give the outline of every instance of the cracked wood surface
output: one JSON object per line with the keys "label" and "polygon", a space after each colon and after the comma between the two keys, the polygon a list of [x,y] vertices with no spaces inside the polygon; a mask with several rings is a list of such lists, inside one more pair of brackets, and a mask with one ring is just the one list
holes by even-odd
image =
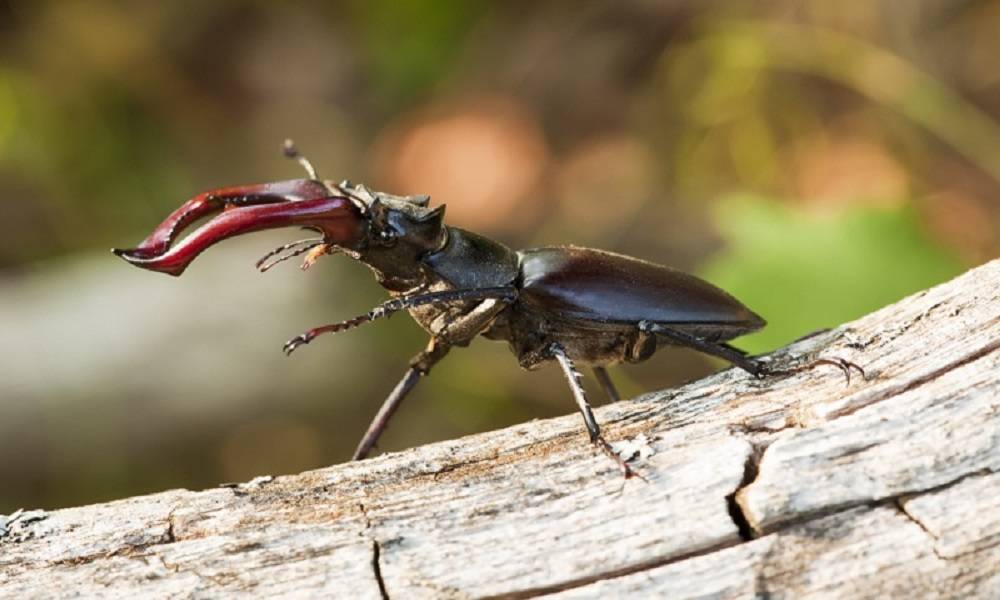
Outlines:
{"label": "cracked wood surface", "polygon": [[628,594],[686,598],[803,597],[1000,597],[1000,282],[1000,261],[994,261],[943,285],[915,295],[840,328],[803,340],[771,355],[776,364],[801,364],[819,356],[841,357],[863,365],[870,377],[846,385],[840,372],[826,367],[760,382],[733,368],[684,386],[596,410],[611,441],[646,434],[657,453],[633,464],[645,479],[622,480],[614,464],[590,445],[577,415],[531,423],[376,458],[227,489],[170,492],[54,512],[0,528],[0,597],[225,597],[574,597],[610,597]]}

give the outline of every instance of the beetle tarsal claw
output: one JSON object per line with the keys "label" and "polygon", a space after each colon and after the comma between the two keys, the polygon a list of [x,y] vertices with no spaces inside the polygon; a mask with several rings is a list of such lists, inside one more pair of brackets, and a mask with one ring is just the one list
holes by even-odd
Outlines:
{"label": "beetle tarsal claw", "polygon": [[765,367],[762,375],[781,375],[785,374],[790,375],[807,371],[822,365],[827,365],[839,368],[844,375],[848,387],[851,383],[851,370],[854,369],[861,375],[864,381],[868,381],[868,376],[864,369],[859,365],[851,361],[838,357],[822,357],[814,360],[804,365],[783,369],[770,369]]}
{"label": "beetle tarsal claw", "polygon": [[302,345],[309,344],[313,337],[308,333],[304,333],[293,338],[284,344],[283,351],[289,357],[296,349]]}
{"label": "beetle tarsal claw", "polygon": [[609,442],[606,441],[600,434],[595,437],[591,435],[591,442],[596,446],[617,465],[625,480],[635,477],[649,484],[647,479],[628,465],[628,460],[620,455]]}
{"label": "beetle tarsal claw", "polygon": [[850,386],[851,380],[851,368],[855,369],[861,375],[863,380],[868,381],[867,375],[863,368],[855,363],[839,357],[833,357],[831,358],[819,358],[805,367],[809,368],[823,364],[834,366],[838,368],[844,373],[846,381],[846,385]]}

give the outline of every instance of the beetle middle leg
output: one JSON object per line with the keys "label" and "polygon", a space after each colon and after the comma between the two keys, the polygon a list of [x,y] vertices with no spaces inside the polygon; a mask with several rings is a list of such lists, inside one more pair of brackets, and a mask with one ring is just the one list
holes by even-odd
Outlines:
{"label": "beetle middle leg", "polygon": [[582,376],[576,369],[572,361],[566,353],[562,345],[556,342],[549,345],[549,351],[561,368],[573,394],[575,400],[581,413],[591,441],[618,465],[626,479],[637,475],[620,456],[614,451],[609,442],[603,437],[580,381]]}

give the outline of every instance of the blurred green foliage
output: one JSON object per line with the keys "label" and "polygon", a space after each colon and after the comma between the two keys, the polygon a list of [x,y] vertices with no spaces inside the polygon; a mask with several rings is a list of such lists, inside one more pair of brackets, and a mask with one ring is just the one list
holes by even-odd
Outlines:
{"label": "blurred green foliage", "polygon": [[379,96],[386,104],[382,110],[393,111],[426,95],[430,87],[442,79],[462,56],[461,49],[478,21],[489,8],[489,3],[478,1],[448,0],[414,0],[403,2],[388,0],[355,0],[351,6],[352,19],[362,35],[364,52],[368,58],[368,73],[372,77]]}
{"label": "blurred green foliage", "polygon": [[702,267],[700,274],[742,299],[770,322],[764,330],[741,339],[738,345],[752,353],[765,352],[785,344],[816,329],[834,326],[857,318],[907,295],[945,280],[963,271],[960,261],[928,238],[911,208],[881,209],[859,206],[842,213],[817,215],[796,211],[785,204],[752,195],[728,198],[716,208],[715,222],[728,245]]}

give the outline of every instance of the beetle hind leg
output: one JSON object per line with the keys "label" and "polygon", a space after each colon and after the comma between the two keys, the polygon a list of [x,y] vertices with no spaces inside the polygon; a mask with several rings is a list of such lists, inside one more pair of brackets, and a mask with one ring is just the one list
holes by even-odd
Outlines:
{"label": "beetle hind leg", "polygon": [[757,378],[761,379],[769,373],[768,369],[763,363],[748,357],[746,353],[725,343],[712,342],[654,323],[644,321],[639,323],[640,331],[650,332],[664,337],[679,345],[685,346],[716,357],[726,360]]}
{"label": "beetle hind leg", "polygon": [[851,381],[851,368],[860,373],[863,379],[867,380],[867,375],[863,368],[855,363],[841,358],[819,358],[805,365],[789,368],[773,368],[766,365],[762,362],[749,357],[745,352],[725,343],[708,341],[655,323],[641,322],[639,326],[640,330],[652,332],[667,338],[676,343],[728,361],[759,379],[769,375],[788,375],[805,371],[824,365],[834,366],[840,369],[845,377],[848,386]]}

